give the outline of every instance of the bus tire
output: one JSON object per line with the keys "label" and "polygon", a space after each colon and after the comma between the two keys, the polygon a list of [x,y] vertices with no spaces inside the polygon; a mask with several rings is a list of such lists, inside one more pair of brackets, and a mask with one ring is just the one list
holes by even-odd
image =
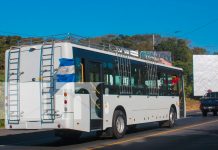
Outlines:
{"label": "bus tire", "polygon": [[176,118],[177,114],[175,109],[172,107],[171,106],[170,110],[168,123],[168,127],[171,128],[175,126]]}
{"label": "bus tire", "polygon": [[217,111],[213,111],[213,116],[217,116]]}
{"label": "bus tire", "polygon": [[118,139],[123,137],[125,135],[126,131],[126,117],[123,111],[119,110],[115,110],[113,117],[112,126],[112,134],[113,138],[114,138]]}
{"label": "bus tire", "polygon": [[82,133],[81,131],[72,130],[68,129],[56,129],[54,133],[55,133],[55,136],[59,137],[64,140],[73,141],[78,141],[79,140]]}

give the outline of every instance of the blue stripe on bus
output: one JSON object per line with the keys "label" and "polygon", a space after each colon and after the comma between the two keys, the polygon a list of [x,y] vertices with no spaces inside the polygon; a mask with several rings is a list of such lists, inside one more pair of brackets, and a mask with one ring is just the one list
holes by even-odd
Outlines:
{"label": "blue stripe on bus", "polygon": [[60,68],[62,66],[70,66],[74,65],[74,59],[64,58],[60,58],[62,59],[59,59],[60,65],[59,63]]}
{"label": "blue stripe on bus", "polygon": [[75,82],[75,74],[65,74],[63,75],[57,74],[57,82]]}

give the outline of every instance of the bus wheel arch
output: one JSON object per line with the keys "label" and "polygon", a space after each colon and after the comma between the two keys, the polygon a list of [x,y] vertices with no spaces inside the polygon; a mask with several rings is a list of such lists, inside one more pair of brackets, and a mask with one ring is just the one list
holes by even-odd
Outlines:
{"label": "bus wheel arch", "polygon": [[123,106],[120,105],[116,107],[114,111],[115,112],[117,110],[119,110],[122,111],[125,115],[127,119],[127,115],[125,110]]}

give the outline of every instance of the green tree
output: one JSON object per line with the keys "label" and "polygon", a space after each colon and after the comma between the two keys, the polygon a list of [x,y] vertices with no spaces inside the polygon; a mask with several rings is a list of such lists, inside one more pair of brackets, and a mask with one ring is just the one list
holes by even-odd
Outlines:
{"label": "green tree", "polygon": [[42,42],[42,38],[23,38],[19,36],[0,36],[0,70],[4,70],[5,60],[5,52],[8,48],[9,50],[11,46],[15,46],[19,45],[19,41],[20,42],[27,44],[36,43],[34,42],[40,43]]}
{"label": "green tree", "polygon": [[198,47],[194,47],[193,49],[192,47],[192,53],[198,55],[204,54],[202,55],[207,54],[208,54],[207,50],[203,48]]}
{"label": "green tree", "polygon": [[5,59],[5,51],[10,48],[10,46],[18,45],[17,44],[17,42],[22,39],[21,38],[20,36],[0,36],[0,70],[3,70],[4,69]]}

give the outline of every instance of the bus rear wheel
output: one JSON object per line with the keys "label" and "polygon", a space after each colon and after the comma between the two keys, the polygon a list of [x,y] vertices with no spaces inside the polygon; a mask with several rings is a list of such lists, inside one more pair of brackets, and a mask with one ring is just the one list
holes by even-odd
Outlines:
{"label": "bus rear wheel", "polygon": [[117,139],[121,138],[125,135],[126,131],[126,117],[123,111],[119,110],[115,110],[113,117],[112,128],[112,133],[113,137]]}

